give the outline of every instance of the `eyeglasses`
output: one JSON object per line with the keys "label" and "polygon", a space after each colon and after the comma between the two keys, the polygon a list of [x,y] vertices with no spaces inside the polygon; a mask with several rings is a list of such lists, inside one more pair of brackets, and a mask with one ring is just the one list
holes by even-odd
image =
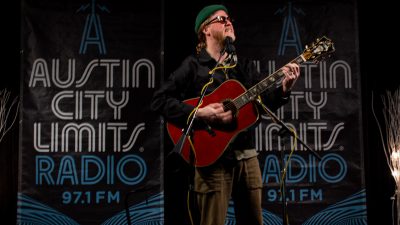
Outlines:
{"label": "eyeglasses", "polygon": [[212,19],[204,25],[208,25],[212,23],[218,22],[223,24],[227,24],[228,21],[232,23],[233,21],[233,19],[229,17],[223,16],[218,16]]}

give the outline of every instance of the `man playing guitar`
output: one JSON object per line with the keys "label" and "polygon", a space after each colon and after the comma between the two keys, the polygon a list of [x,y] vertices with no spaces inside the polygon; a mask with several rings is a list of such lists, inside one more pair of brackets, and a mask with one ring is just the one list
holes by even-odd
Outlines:
{"label": "man playing guitar", "polygon": [[[210,5],[205,7],[198,13],[195,23],[195,31],[198,36],[197,54],[188,56],[154,95],[151,106],[153,110],[161,114],[173,128],[169,130],[171,136],[171,132],[180,132],[193,115],[197,103],[197,99],[205,89],[207,97],[198,108],[195,114],[196,122],[192,139],[184,144],[192,150],[182,153],[187,155],[193,153],[195,169],[194,186],[194,191],[198,205],[201,225],[224,225],[229,200],[233,198],[237,224],[256,225],[262,225],[262,213],[261,202],[262,187],[261,174],[253,139],[254,131],[258,117],[257,105],[253,101],[243,107],[243,112],[229,106],[237,106],[237,101],[226,101],[234,90],[249,88],[256,84],[265,78],[256,69],[253,63],[249,60],[238,59],[235,52],[227,51],[228,40],[235,41],[236,38],[233,25],[226,7],[222,5]],[[277,82],[261,95],[262,100],[271,110],[275,110],[287,102],[292,88],[300,74],[299,64],[292,62],[281,68],[280,73],[282,77],[281,82]],[[226,134],[230,134],[226,146],[218,147],[218,138]],[[254,116],[254,122],[241,122],[247,120],[246,111],[250,111]],[[195,144],[204,144],[206,153],[197,152]],[[211,142],[201,138],[202,136],[210,138]],[[202,129],[207,126],[212,131]],[[221,85],[229,81],[229,85]],[[238,96],[234,93],[232,99]]]}

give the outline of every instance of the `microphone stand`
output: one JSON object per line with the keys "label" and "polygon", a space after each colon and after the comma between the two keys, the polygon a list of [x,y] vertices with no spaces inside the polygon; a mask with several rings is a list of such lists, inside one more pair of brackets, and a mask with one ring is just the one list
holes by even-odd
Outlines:
{"label": "microphone stand", "polygon": [[[181,156],[182,149],[187,138],[193,133],[192,131],[199,107],[200,104],[204,98],[208,89],[208,84],[201,94],[197,102],[195,107],[195,111],[193,112],[193,116],[191,117],[189,122],[186,127],[182,129],[182,134],[180,138],[176,144],[173,149],[167,156],[168,157],[173,153],[177,153]],[[225,41],[225,45],[221,52],[219,57],[215,65],[212,70],[213,72],[210,79],[213,78],[215,72],[214,70],[219,64],[219,62],[224,54],[228,53],[227,57],[235,51],[235,47],[231,44],[232,39],[227,37]],[[195,169],[190,169],[188,177],[188,185],[189,185],[188,189],[189,193],[194,189],[194,170]],[[193,149],[190,146],[189,155],[189,164],[194,168],[194,154],[192,154]],[[213,132],[210,127],[206,123],[206,130],[213,136]],[[194,201],[196,200],[191,200]]]}
{"label": "microphone stand", "polygon": [[281,157],[281,165],[282,169],[281,173],[282,181],[281,180],[282,184],[280,191],[281,191],[282,205],[282,215],[283,225],[289,225],[287,210],[286,191],[286,183],[285,178],[286,170],[284,161],[285,149],[285,141],[286,137],[285,135],[287,132],[281,128],[282,129],[278,132],[280,137],[281,137],[282,142]]}
{"label": "microphone stand", "polygon": [[[144,187],[142,188],[130,191],[127,193],[126,193],[124,201],[125,211],[127,222],[128,225],[132,225],[131,220],[129,205],[129,198],[130,196],[139,192],[149,191],[149,188]],[[148,204],[148,196],[146,193],[146,204]]]}
{"label": "microphone stand", "polygon": [[[308,150],[312,152],[317,158],[321,160],[321,156],[313,149],[295,135],[293,131],[281,120],[272,112],[269,108],[262,104],[261,100],[257,100],[258,103],[262,106],[273,119],[277,124],[281,125],[281,128],[279,132],[279,136],[283,139],[283,143],[285,139],[285,135],[288,134],[293,137],[300,143]],[[283,148],[281,152],[282,170],[282,186],[281,190],[282,206],[282,213],[283,225],[289,225],[288,217],[287,212],[286,188],[286,170],[284,160],[284,149],[285,151],[284,144],[283,145]]]}
{"label": "microphone stand", "polygon": [[[197,117],[196,116],[199,108],[198,107],[202,101],[208,89],[208,86],[206,86],[206,87],[200,96],[197,103],[196,102],[195,110],[193,113],[193,115],[190,120],[186,127],[182,129],[182,133],[183,133],[177,143],[174,147],[172,151],[168,154],[168,156],[172,154],[172,153],[176,153],[181,154],[183,146],[187,137],[189,137],[193,127],[194,122]],[[214,68],[218,66],[218,60],[216,66],[215,64]],[[215,74],[211,74],[211,77],[215,76],[213,75]],[[189,151],[189,155],[191,152],[192,151]],[[191,157],[188,158],[191,159]]]}

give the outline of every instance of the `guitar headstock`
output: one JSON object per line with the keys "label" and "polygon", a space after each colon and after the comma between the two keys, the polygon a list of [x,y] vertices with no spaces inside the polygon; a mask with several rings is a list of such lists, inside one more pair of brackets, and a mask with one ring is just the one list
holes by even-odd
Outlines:
{"label": "guitar headstock", "polygon": [[317,63],[323,59],[330,56],[335,50],[333,42],[328,38],[324,36],[321,38],[317,38],[316,41],[307,46],[306,47],[302,55],[306,60],[307,61],[313,61],[311,62]]}

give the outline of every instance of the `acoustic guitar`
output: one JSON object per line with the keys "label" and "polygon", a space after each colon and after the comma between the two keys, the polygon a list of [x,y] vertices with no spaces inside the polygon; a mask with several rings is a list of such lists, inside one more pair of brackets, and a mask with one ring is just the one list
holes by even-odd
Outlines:
{"label": "acoustic guitar", "polygon": [[[228,146],[240,132],[245,130],[257,122],[259,115],[255,105],[255,101],[259,95],[275,85],[283,79],[285,75],[280,68],[252,87],[247,90],[239,81],[231,79],[224,82],[210,94],[204,96],[202,106],[217,102],[222,102],[226,111],[231,110],[235,120],[230,125],[216,125],[211,127],[208,125],[203,129],[193,129],[191,134],[192,146],[188,140],[184,140],[181,155],[189,163],[189,154],[192,149],[195,157],[194,162],[195,167],[203,167],[213,164],[223,153]],[[335,51],[335,49],[332,41],[325,36],[317,39],[316,41],[306,47],[302,54],[290,62],[300,64],[306,62],[310,62],[317,63],[328,56]],[[171,123],[167,123],[167,130],[174,144],[178,143],[182,135],[182,128],[178,127]],[[184,103],[194,106],[197,105],[199,98],[184,100]]]}

